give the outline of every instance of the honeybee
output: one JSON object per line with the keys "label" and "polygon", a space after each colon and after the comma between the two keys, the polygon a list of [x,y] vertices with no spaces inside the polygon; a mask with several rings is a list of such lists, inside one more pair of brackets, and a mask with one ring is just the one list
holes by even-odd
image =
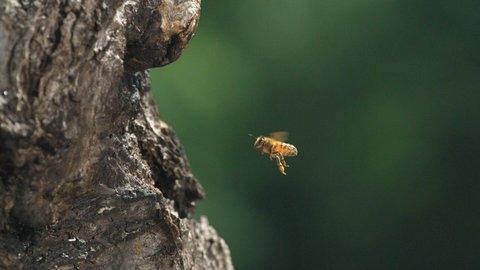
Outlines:
{"label": "honeybee", "polygon": [[286,163],[284,157],[287,156],[297,156],[298,152],[295,146],[285,143],[288,137],[288,132],[280,131],[271,133],[269,137],[264,136],[260,136],[255,139],[254,147],[260,149],[263,155],[265,153],[269,155],[270,160],[275,159],[277,166],[279,170],[282,174],[286,175],[285,171],[285,167],[289,167]]}

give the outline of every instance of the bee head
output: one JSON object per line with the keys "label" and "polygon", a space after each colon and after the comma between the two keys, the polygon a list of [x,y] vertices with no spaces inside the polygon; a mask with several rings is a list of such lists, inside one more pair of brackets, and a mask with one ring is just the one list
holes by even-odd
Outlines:
{"label": "bee head", "polygon": [[263,143],[264,145],[264,136],[260,136],[256,138],[254,145],[255,148],[259,148],[262,147]]}

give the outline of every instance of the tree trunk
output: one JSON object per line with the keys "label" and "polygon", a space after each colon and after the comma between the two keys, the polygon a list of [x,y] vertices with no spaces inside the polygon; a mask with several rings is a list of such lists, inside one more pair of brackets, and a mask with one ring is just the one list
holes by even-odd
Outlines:
{"label": "tree trunk", "polygon": [[158,0],[140,1],[118,0],[4,0],[0,5],[0,268],[17,269],[98,269],[233,269],[228,247],[203,217],[199,222],[191,219],[195,201],[204,197],[203,189],[191,172],[183,149],[171,127],[161,120],[150,91],[150,82],[147,68],[165,65],[177,59],[193,35],[199,20],[200,0]]}

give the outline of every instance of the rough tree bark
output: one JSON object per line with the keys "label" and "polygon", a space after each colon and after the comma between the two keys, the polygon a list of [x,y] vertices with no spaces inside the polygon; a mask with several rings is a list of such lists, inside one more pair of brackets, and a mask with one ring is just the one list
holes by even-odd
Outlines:
{"label": "rough tree bark", "polygon": [[182,147],[171,127],[161,120],[151,93],[147,68],[165,65],[177,59],[193,35],[199,19],[200,0],[147,0],[141,1],[119,0],[3,0],[0,5],[0,268],[15,269],[98,269],[233,269],[228,247],[203,217],[199,222],[191,219],[195,201],[204,197],[203,189],[191,172]]}

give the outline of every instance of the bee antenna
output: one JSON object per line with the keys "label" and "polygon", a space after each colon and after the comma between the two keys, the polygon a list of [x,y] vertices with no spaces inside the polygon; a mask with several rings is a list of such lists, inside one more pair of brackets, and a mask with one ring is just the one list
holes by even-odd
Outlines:
{"label": "bee antenna", "polygon": [[255,137],[255,136],[251,134],[247,134],[250,135],[248,136]]}

